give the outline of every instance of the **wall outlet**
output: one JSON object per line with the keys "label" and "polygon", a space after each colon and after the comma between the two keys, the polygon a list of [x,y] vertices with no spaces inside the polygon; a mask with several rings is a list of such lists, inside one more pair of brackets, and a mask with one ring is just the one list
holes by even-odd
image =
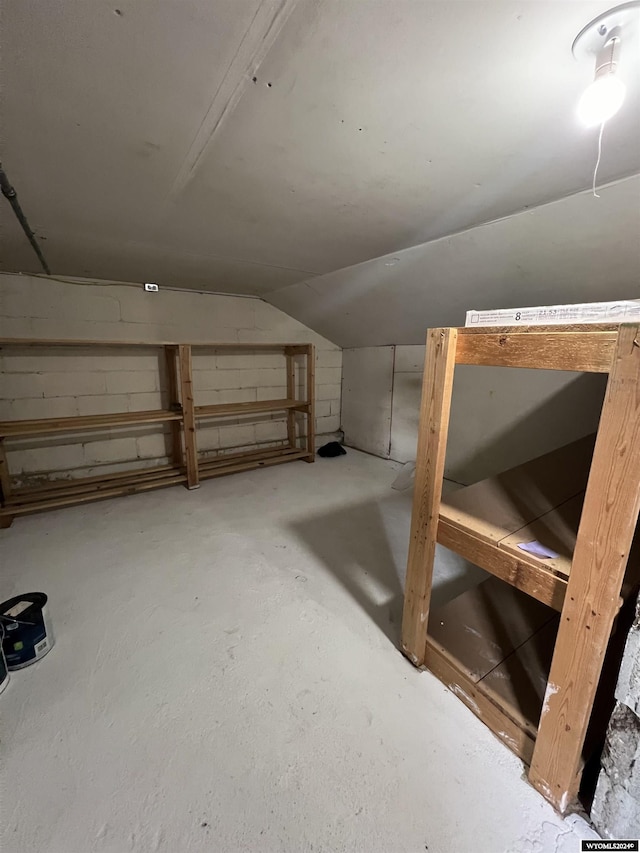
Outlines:
{"label": "wall outlet", "polygon": [[144,286],[145,291],[150,292],[158,292],[159,290],[159,286],[155,283],[145,283]]}

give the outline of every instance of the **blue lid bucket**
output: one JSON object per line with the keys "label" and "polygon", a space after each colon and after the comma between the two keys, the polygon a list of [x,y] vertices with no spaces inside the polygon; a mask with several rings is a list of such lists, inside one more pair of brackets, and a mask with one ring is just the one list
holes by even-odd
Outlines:
{"label": "blue lid bucket", "polygon": [[0,618],[4,631],[2,646],[8,670],[18,670],[31,664],[43,657],[55,645],[47,608],[47,594],[35,592],[14,597],[0,604]]}

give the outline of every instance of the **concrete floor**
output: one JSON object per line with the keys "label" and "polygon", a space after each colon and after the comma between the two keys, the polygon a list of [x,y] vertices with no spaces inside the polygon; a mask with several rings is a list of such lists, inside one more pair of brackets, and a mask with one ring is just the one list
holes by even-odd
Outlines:
{"label": "concrete floor", "polygon": [[[410,510],[409,494],[390,491],[398,466],[351,450],[346,457],[287,465],[206,482],[196,493],[177,488],[21,519],[0,535],[3,568],[2,599],[26,591],[47,591],[58,644],[40,663],[15,674],[2,697],[3,737],[2,850],[11,853],[97,853],[211,851],[413,853],[576,853],[579,837],[596,837],[579,817],[562,821],[523,779],[522,766],[460,702],[431,675],[414,670],[396,649]],[[480,576],[445,554],[438,563],[438,597],[449,596]]]}

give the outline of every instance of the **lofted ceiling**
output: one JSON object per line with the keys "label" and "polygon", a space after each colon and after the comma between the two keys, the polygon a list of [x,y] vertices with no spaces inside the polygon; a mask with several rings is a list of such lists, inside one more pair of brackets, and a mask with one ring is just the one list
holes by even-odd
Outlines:
{"label": "lofted ceiling", "polygon": [[[574,61],[569,50],[576,31],[610,4],[575,0],[210,0],[4,0],[1,32],[3,63],[2,160],[54,274],[131,281],[152,280],[164,285],[232,293],[267,295],[349,266],[453,234],[575,193],[591,185],[597,134],[578,125],[574,105],[594,71]],[[640,81],[623,50],[629,93],[624,108],[605,128],[600,180],[605,182],[640,172]],[[0,270],[38,272],[39,266],[4,199],[0,205]]]}

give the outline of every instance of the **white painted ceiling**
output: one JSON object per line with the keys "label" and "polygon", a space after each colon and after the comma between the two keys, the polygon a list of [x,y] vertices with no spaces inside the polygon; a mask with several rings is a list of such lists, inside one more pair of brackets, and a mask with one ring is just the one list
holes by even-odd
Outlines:
{"label": "white painted ceiling", "polygon": [[[610,3],[554,0],[129,0],[3,0],[1,35],[3,60],[2,161],[55,274],[135,281],[150,280],[172,286],[265,295],[354,264],[429,241],[572,194],[590,185],[596,152],[596,131],[583,129],[574,117],[577,98],[592,78],[593,68],[574,62],[569,49],[577,31]],[[605,127],[601,182],[640,172],[640,75],[635,75],[622,45],[629,92],[623,110]],[[0,199],[0,270],[40,270],[5,201]]]}

